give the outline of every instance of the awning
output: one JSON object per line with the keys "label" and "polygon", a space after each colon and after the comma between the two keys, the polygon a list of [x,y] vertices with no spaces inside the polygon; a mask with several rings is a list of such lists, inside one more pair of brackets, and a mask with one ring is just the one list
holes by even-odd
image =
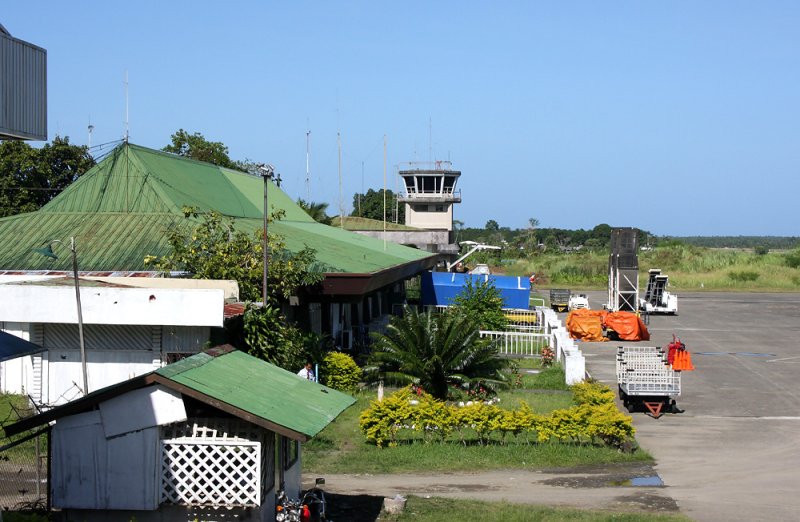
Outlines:
{"label": "awning", "polygon": [[45,348],[0,330],[0,362],[5,361],[23,356],[41,352],[45,350]]}

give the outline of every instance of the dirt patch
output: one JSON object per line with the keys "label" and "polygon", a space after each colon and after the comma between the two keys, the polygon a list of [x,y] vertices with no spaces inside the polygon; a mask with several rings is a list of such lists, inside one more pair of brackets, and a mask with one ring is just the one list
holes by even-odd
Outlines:
{"label": "dirt patch", "polygon": [[652,512],[653,511],[675,513],[679,511],[679,507],[676,501],[672,498],[656,494],[650,493],[644,490],[640,493],[615,497],[615,501],[621,505],[621,509],[629,510],[632,508],[637,508],[641,510]]}

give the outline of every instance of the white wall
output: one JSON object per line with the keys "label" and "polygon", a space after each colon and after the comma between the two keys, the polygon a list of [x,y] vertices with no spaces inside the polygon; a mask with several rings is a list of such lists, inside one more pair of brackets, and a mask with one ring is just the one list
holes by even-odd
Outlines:
{"label": "white wall", "polygon": [[[220,289],[167,289],[115,287],[91,287],[83,286],[80,291],[84,324],[128,324],[151,325],[204,326],[223,327],[224,309],[224,291]],[[25,323],[77,323],[77,305],[73,286],[44,286],[33,284],[0,284],[0,320]]]}
{"label": "white wall", "polygon": [[[0,392],[5,393],[32,393],[34,388],[33,377],[33,355],[28,355],[0,363]],[[30,329],[28,324],[6,322],[0,324],[0,328],[5,332],[23,339],[30,341]]]}
{"label": "white wall", "polygon": [[452,210],[452,203],[432,203],[414,203],[415,205],[420,204],[435,208],[436,205],[444,205],[446,209],[442,212],[431,211],[419,212],[413,210],[412,205],[407,203],[405,210],[405,225],[419,228],[452,230],[453,223]]}
{"label": "white wall", "polygon": [[[117,350],[113,351],[86,351],[89,392],[145,374],[161,367],[160,354],[142,350]],[[42,393],[42,403],[50,405],[64,404],[81,396],[81,389],[83,384],[82,369],[79,350],[61,350],[46,352],[48,360],[43,381],[46,385]]]}

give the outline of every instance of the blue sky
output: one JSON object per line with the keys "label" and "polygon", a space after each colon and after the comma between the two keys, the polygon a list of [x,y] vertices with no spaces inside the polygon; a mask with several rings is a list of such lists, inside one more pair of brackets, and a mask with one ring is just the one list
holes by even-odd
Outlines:
{"label": "blue sky", "polygon": [[159,149],[179,127],[227,144],[231,157],[275,164],[291,196],[306,197],[306,131],[311,130],[311,200],[328,202],[334,215],[340,206],[336,132],[341,134],[344,208],[350,211],[354,192],[383,186],[383,136],[387,137],[388,188],[394,189],[397,166],[410,161],[451,160],[461,174],[462,201],[455,215],[469,226],[483,226],[489,218],[511,228],[524,227],[531,216],[547,227],[591,228],[600,223],[644,228],[657,235],[799,235],[800,152],[800,2],[648,2],[229,2],[186,1],[118,3],[105,1],[57,2],[6,2],[0,21],[12,35],[48,49],[49,136],[68,135],[74,143],[86,144],[91,120],[94,145],[119,139],[124,135],[126,70],[129,81],[130,141]]}

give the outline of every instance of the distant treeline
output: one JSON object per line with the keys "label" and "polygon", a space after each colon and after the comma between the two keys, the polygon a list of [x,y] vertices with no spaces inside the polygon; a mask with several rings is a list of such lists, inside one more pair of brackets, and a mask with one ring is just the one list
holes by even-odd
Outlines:
{"label": "distant treeline", "polygon": [[[516,247],[521,250],[541,249],[545,247],[550,250],[556,249],[571,250],[577,248],[608,249],[612,227],[607,224],[600,224],[589,230],[578,229],[576,230],[532,227],[520,229],[499,226],[495,221],[490,220],[485,228],[461,228],[456,231],[457,241],[471,240],[506,247]],[[800,246],[800,237],[794,236],[657,236],[645,230],[639,230],[639,243],[641,247],[649,246],[653,247],[673,243],[681,243],[689,245],[712,248],[744,248],[768,250],[794,249]]]}
{"label": "distant treeline", "polygon": [[800,237],[792,236],[688,236],[686,237],[670,237],[661,239],[676,240],[686,244],[712,248],[755,248],[760,247],[770,249],[791,249],[800,247]]}

